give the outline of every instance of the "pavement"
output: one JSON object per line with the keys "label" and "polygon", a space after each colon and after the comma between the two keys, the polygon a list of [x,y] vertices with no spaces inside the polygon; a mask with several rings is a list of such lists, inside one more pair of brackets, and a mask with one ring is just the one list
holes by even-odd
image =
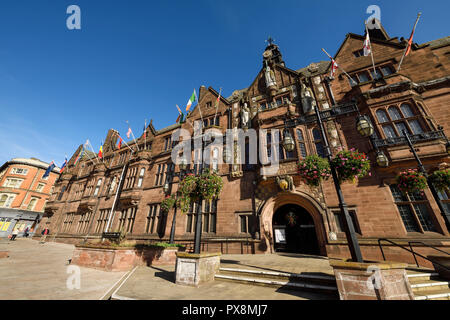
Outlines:
{"label": "pavement", "polygon": [[[9,250],[9,258],[0,258],[0,300],[97,300],[102,298],[127,272],[107,272],[99,270],[69,265],[68,261],[72,256],[74,245],[50,242],[41,245],[37,240],[19,238],[15,241],[0,239],[0,250]],[[77,289],[77,281],[75,277],[78,272],[75,268],[79,268],[79,289]]]}
{"label": "pavement", "polygon": [[[197,288],[175,284],[175,266],[163,266],[153,267],[138,267],[114,293],[112,299],[159,300],[323,300],[332,298],[320,293],[297,291],[281,288],[275,288],[237,283],[216,281],[201,285]],[[270,255],[221,255],[221,267],[230,267],[234,268],[299,273],[324,273],[334,275],[327,258],[323,257],[289,254],[272,254]]]}
{"label": "pavement", "polygon": [[[68,261],[72,256],[74,245],[51,242],[40,244],[37,240],[19,238],[15,241],[0,239],[0,250],[9,250],[10,257],[0,259],[0,300],[96,300],[111,296],[115,299],[162,300],[307,300],[312,299],[316,300],[327,299],[324,295],[308,292],[295,291],[287,289],[256,286],[240,283],[216,281],[202,285],[198,288],[178,285],[175,284],[175,266],[137,267],[131,272],[109,272],[88,268],[69,265]],[[221,255],[221,267],[299,273],[317,273],[334,274],[327,258],[303,255],[287,254],[273,254],[269,255]],[[76,286],[76,268],[79,268],[80,280],[79,290]]]}

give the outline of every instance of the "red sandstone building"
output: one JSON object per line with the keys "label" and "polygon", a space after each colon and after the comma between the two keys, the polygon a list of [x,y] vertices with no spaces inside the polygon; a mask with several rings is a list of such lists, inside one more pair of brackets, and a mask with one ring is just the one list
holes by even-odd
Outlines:
{"label": "red sandstone building", "polygon": [[7,162],[0,167],[0,237],[7,237],[15,228],[21,233],[28,227],[32,235],[39,221],[42,216],[48,199],[53,190],[53,186],[56,180],[59,176],[59,168],[54,168],[45,179],[43,176],[49,165],[49,164],[34,158],[27,159],[23,158],[16,158]]}
{"label": "red sandstone building", "polygon": [[[353,183],[343,183],[342,188],[358,237],[364,259],[381,259],[377,239],[388,238],[402,244],[418,241],[441,248],[450,247],[449,231],[433,197],[428,188],[423,195],[402,195],[395,185],[395,176],[401,169],[418,167],[409,148],[401,136],[401,130],[407,130],[414,138],[416,149],[428,171],[446,167],[449,160],[445,135],[450,129],[450,115],[448,111],[450,75],[448,70],[450,53],[450,37],[412,46],[412,52],[405,58],[400,72],[395,72],[407,44],[406,40],[391,37],[383,28],[370,30],[376,70],[372,68],[371,57],[362,55],[364,35],[348,34],[334,58],[340,67],[334,79],[330,79],[330,61],[318,62],[298,70],[289,67],[292,62],[284,61],[279,47],[271,42],[263,53],[262,67],[253,78],[249,76],[249,87],[234,92],[229,98],[220,98],[216,121],[214,104],[219,94],[214,88],[202,86],[199,90],[199,104],[187,117],[192,122],[199,120],[201,107],[205,127],[217,126],[223,131],[234,128],[283,129],[285,119],[304,118],[290,131],[295,140],[295,151],[287,152],[280,146],[280,169],[275,175],[260,175],[262,164],[219,165],[217,169],[225,183],[219,199],[202,207],[203,219],[202,250],[229,253],[269,253],[281,249],[291,252],[347,257],[349,253],[335,190],[331,179],[312,189],[300,181],[297,172],[297,161],[311,154],[323,155],[323,145],[316,121],[308,121],[315,112],[302,104],[302,98],[311,93],[319,110],[333,110],[338,106],[351,106],[369,117],[375,128],[374,142],[360,136],[355,127],[356,113],[326,121],[325,128],[333,154],[340,148],[356,148],[370,156],[372,163],[372,175]],[[126,230],[129,241],[168,240],[174,209],[166,215],[160,212],[160,204],[165,196],[163,186],[172,172],[179,172],[179,168],[171,163],[172,133],[179,127],[194,132],[188,121],[156,131],[151,122],[147,129],[147,137],[137,139],[140,150],[131,155],[128,148],[117,149],[117,136],[113,130],[109,130],[103,146],[104,162],[85,160],[73,165],[81,147],[73,155],[66,170],[58,180],[45,212],[44,222],[49,224],[56,241],[76,243],[84,240],[99,241],[106,226],[118,187],[118,203],[109,231]],[[177,213],[175,241],[192,243],[194,237],[195,207],[187,214]],[[409,254],[386,244],[385,251],[388,259],[413,261]],[[375,146],[389,158],[389,167],[383,168],[376,164]],[[282,190],[276,180],[283,178],[293,182],[291,190]],[[287,243],[280,243],[275,230],[286,229]],[[420,243],[414,245],[417,251],[427,254],[429,249]],[[449,211],[448,194],[439,194]],[[170,193],[176,193],[178,180],[175,176]],[[125,165],[125,177],[122,184],[117,183]],[[341,71],[346,70],[354,82],[350,81]],[[268,138],[263,145],[269,148],[272,141]],[[287,225],[292,216],[295,224]]]}

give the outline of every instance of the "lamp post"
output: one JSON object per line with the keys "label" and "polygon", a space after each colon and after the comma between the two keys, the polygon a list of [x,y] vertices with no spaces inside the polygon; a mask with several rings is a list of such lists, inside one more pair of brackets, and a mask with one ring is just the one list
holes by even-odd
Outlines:
{"label": "lamp post", "polygon": [[[434,185],[430,180],[429,176],[426,171],[418,155],[417,154],[409,135],[407,131],[403,130],[403,134],[405,137],[411,152],[412,152],[418,165],[419,170],[425,177],[427,181],[428,186],[437,204],[444,219],[447,228],[450,232],[450,214],[445,208]],[[446,148],[448,154],[449,151],[449,143],[447,138],[447,143]]]}
{"label": "lamp post", "polygon": [[[353,223],[350,217],[347,204],[345,202],[342,190],[339,183],[337,173],[335,169],[331,164],[332,156],[328,141],[321,116],[317,106],[315,108],[316,120],[319,126],[322,139],[324,143],[325,154],[329,162],[335,188],[339,202],[339,206],[343,217],[345,232],[351,255],[353,262],[363,262],[363,259]],[[357,124],[358,132],[361,134],[367,135],[368,133],[373,134],[373,125],[363,116],[358,118]],[[286,136],[283,141],[283,147],[290,146],[290,139],[293,139],[290,135]],[[285,126],[287,127],[286,121]]]}

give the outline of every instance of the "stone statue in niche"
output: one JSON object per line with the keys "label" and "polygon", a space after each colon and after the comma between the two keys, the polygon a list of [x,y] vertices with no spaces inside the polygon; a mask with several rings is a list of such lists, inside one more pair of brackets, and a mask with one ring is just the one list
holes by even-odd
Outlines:
{"label": "stone statue in niche", "polygon": [[271,70],[269,65],[267,64],[265,72],[265,79],[266,85],[267,87],[276,86],[275,74],[274,74],[273,70]]}
{"label": "stone statue in niche", "polygon": [[250,127],[249,124],[250,114],[250,110],[248,107],[246,102],[245,102],[241,110],[241,122],[242,128],[246,129]]}
{"label": "stone statue in niche", "polygon": [[304,82],[302,82],[301,87],[301,99],[303,111],[305,114],[314,111],[317,104],[314,98],[313,93],[310,87],[307,87]]}

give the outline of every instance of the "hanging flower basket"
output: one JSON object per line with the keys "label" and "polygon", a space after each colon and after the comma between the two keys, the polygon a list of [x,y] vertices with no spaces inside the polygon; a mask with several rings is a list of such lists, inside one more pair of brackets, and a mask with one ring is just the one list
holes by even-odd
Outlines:
{"label": "hanging flower basket", "polygon": [[204,199],[208,200],[217,199],[223,186],[223,182],[220,176],[215,173],[208,170],[205,170],[197,179],[198,194]]}
{"label": "hanging flower basket", "polygon": [[370,160],[364,153],[360,153],[354,149],[349,150],[343,150],[338,153],[332,161],[331,164],[336,170],[338,177],[340,183],[347,181],[351,181],[355,182],[356,178],[361,178],[370,175]]}
{"label": "hanging flower basket", "polygon": [[160,206],[161,207],[161,211],[167,213],[174,207],[175,201],[174,197],[172,196],[166,196],[166,197],[162,202]]}
{"label": "hanging flower basket", "polygon": [[196,201],[198,197],[197,186],[197,177],[192,174],[187,174],[185,178],[180,182],[179,187],[179,191],[181,195],[179,199],[178,205],[183,213],[189,212],[191,202]]}
{"label": "hanging flower basket", "polygon": [[429,176],[430,180],[438,191],[444,192],[450,190],[450,169],[444,169],[446,170],[441,170],[435,171]]}
{"label": "hanging flower basket", "polygon": [[417,169],[409,169],[399,173],[396,178],[397,185],[400,190],[404,193],[413,193],[420,192],[427,187],[427,183],[426,179],[423,174],[417,171]]}
{"label": "hanging flower basket", "polygon": [[310,186],[314,186],[315,187],[319,186],[322,180],[327,180],[331,175],[331,173],[328,161],[324,158],[322,158],[317,155],[311,155],[300,161],[298,165],[299,169],[299,174],[303,182]]}

